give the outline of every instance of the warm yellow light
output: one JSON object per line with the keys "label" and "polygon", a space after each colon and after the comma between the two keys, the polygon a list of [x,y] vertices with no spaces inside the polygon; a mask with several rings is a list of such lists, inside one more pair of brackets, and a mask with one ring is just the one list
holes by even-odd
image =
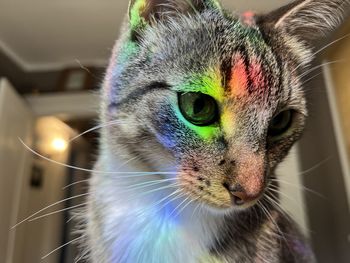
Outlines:
{"label": "warm yellow light", "polygon": [[53,140],[51,144],[52,148],[56,151],[62,152],[66,150],[68,145],[67,141],[61,138],[57,138],[53,139]]}

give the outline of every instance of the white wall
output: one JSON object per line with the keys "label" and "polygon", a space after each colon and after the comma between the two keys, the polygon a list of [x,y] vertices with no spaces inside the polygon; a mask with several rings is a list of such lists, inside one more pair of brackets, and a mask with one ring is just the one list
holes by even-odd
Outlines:
{"label": "white wall", "polygon": [[[349,116],[348,112],[350,112],[349,102],[348,101],[350,97],[350,83],[349,78],[344,78],[347,80],[345,83],[338,80],[338,86],[340,81],[343,85],[343,87],[338,87],[336,89],[336,83],[333,78],[338,76],[335,74],[332,75],[332,71],[329,65],[325,64],[323,67],[323,72],[325,76],[326,85],[328,98],[329,101],[333,124],[336,136],[337,144],[337,148],[339,153],[341,166],[344,179],[345,186],[349,208],[350,208],[350,160],[348,150],[350,150],[350,133],[349,129],[350,125]],[[339,78],[339,75],[344,75],[348,76],[349,74],[350,67],[347,68],[345,67],[346,72],[342,71],[337,73]],[[350,232],[349,234],[349,243],[350,241]],[[350,55],[350,48],[348,51]],[[345,89],[339,90],[341,88]]]}
{"label": "white wall", "polygon": [[281,185],[280,191],[281,205],[293,218],[299,225],[301,229],[305,235],[309,236],[307,217],[303,191],[305,191],[302,184],[302,180],[301,176],[305,175],[301,169],[298,153],[298,145],[293,147],[290,153],[287,157],[285,161],[281,164],[276,173],[277,175],[277,179],[281,180],[280,187]]}
{"label": "white wall", "polygon": [[[60,250],[53,254],[43,260],[41,258],[63,244],[62,240],[64,220],[64,213],[58,213],[30,222],[25,222],[22,226],[22,230],[25,234],[24,242],[22,247],[17,249],[19,253],[17,263],[27,262],[30,263],[34,262],[51,263],[58,263],[60,256]],[[43,179],[41,188],[30,187],[26,210],[27,216],[32,214],[50,205],[66,198],[63,188],[66,184],[67,180],[67,168],[61,165],[56,164],[35,156],[34,164],[42,169],[43,173]],[[35,126],[35,150],[38,151],[46,157],[61,163],[68,163],[70,147],[61,152],[57,152],[50,148],[50,144],[53,138],[58,137],[63,138],[68,140],[75,135],[73,130],[57,118],[51,117],[37,118]],[[65,203],[61,203],[42,212],[38,216],[58,211],[65,208]]]}
{"label": "white wall", "polygon": [[14,262],[13,256],[15,244],[20,245],[23,236],[19,233],[16,234],[17,229],[10,231],[10,228],[23,216],[22,209],[26,204],[26,200],[28,193],[28,185],[30,173],[31,161],[30,155],[21,144],[17,138],[21,138],[29,145],[31,146],[33,117],[29,108],[23,100],[16,93],[9,83],[4,79],[0,79],[0,168],[0,260],[1,262],[12,263]]}

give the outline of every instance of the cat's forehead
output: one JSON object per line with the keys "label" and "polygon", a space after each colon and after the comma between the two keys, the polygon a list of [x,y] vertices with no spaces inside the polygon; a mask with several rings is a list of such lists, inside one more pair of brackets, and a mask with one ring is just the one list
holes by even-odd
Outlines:
{"label": "cat's forehead", "polygon": [[277,58],[265,40],[259,29],[255,24],[253,13],[247,13],[242,17],[234,17],[226,18],[221,16],[208,15],[196,20],[184,20],[170,28],[166,28],[162,34],[158,34],[160,41],[155,36],[153,42],[158,63],[163,64],[165,75],[171,72],[173,84],[178,84],[183,91],[198,91],[206,93],[219,99],[219,94],[227,96],[238,97],[248,96],[254,93],[263,94],[271,93],[271,89],[278,86],[280,71]]}

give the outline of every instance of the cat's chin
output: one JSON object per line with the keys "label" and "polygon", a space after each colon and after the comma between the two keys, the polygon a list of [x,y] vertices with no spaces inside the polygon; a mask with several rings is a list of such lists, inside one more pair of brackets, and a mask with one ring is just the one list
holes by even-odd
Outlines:
{"label": "cat's chin", "polygon": [[222,216],[233,215],[241,212],[246,211],[250,209],[255,206],[257,202],[255,202],[253,203],[248,205],[242,206],[236,206],[232,204],[231,206],[224,207],[220,207],[218,206],[206,203],[203,203],[202,205],[203,209],[204,209],[210,213],[217,216]]}

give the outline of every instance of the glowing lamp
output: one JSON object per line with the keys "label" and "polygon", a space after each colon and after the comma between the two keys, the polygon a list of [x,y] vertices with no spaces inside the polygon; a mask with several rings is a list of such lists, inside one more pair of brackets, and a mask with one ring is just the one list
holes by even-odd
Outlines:
{"label": "glowing lamp", "polygon": [[52,149],[58,152],[63,152],[67,149],[68,145],[67,141],[61,138],[54,138],[52,141],[51,145]]}

